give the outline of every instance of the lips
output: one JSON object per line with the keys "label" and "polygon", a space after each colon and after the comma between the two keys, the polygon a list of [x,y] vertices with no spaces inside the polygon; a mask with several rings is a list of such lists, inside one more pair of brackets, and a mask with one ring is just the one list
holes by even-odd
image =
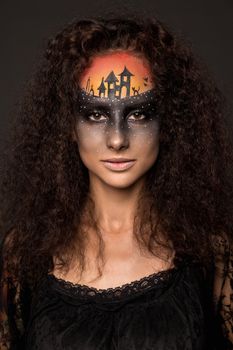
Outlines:
{"label": "lips", "polygon": [[133,166],[136,161],[135,159],[117,158],[112,159],[104,160],[103,162],[106,168],[111,169],[109,170],[122,171],[128,169]]}

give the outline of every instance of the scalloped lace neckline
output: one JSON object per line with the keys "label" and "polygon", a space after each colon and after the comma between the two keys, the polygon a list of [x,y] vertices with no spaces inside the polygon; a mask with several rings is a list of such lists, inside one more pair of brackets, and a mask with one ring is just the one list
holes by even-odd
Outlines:
{"label": "scalloped lace neckline", "polygon": [[132,281],[124,284],[120,286],[112,287],[101,289],[83,284],[76,283],[56,277],[54,274],[48,274],[47,277],[55,284],[55,288],[66,293],[64,294],[70,293],[73,295],[85,297],[107,297],[107,299],[111,299],[112,297],[116,297],[129,296],[135,294],[142,291],[150,289],[155,286],[160,285],[160,286],[169,281],[171,276],[178,270],[177,265],[168,269],[162,270],[143,277],[137,280]]}

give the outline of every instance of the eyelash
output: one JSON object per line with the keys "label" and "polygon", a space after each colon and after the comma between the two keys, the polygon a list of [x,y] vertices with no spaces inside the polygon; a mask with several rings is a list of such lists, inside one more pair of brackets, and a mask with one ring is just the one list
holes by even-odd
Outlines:
{"label": "eyelash", "polygon": [[[132,113],[131,113],[128,118],[134,115],[139,116],[144,116],[144,118],[140,119],[142,118],[134,120],[135,121],[145,121],[143,120],[147,119],[147,114],[141,111],[136,111]],[[87,116],[88,119],[94,122],[104,122],[100,120],[96,120],[90,118],[92,117],[96,117],[97,115],[101,117],[102,116],[104,116],[104,114],[99,112],[95,112]]]}

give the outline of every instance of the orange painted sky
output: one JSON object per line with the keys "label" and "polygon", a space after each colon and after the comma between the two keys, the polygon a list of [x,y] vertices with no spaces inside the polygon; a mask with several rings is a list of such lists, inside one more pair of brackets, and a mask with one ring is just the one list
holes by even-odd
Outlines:
{"label": "orange painted sky", "polygon": [[[85,90],[87,85],[88,78],[90,78],[90,88],[93,84],[94,95],[99,95],[99,91],[97,89],[101,83],[103,76],[105,80],[111,71],[113,71],[118,79],[117,85],[121,84],[120,83],[120,76],[117,75],[123,72],[125,65],[134,76],[131,77],[131,86],[130,97],[134,94],[132,87],[135,87],[136,91],[140,86],[139,93],[147,91],[153,88],[153,85],[151,80],[151,76],[148,64],[141,58],[137,57],[132,54],[127,53],[123,52],[114,52],[95,57],[90,67],[85,70],[80,80],[80,87]],[[125,97],[126,92],[123,88],[122,93],[122,97]],[[108,85],[105,81],[105,86],[107,89]],[[142,78],[148,78],[147,82]]]}

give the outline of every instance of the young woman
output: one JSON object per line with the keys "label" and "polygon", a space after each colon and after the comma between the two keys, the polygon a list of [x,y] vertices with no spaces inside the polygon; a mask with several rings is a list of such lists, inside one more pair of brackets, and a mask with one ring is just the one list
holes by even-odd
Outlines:
{"label": "young woman", "polygon": [[1,253],[0,349],[52,350],[95,349],[175,350],[232,349],[233,258],[232,253],[233,214],[232,195],[232,148],[226,127],[225,100],[201,64],[186,45],[168,30],[159,20],[152,18],[122,18],[76,20],[49,41],[44,59],[29,86],[16,120],[12,139],[2,171],[1,202],[3,223]]}

